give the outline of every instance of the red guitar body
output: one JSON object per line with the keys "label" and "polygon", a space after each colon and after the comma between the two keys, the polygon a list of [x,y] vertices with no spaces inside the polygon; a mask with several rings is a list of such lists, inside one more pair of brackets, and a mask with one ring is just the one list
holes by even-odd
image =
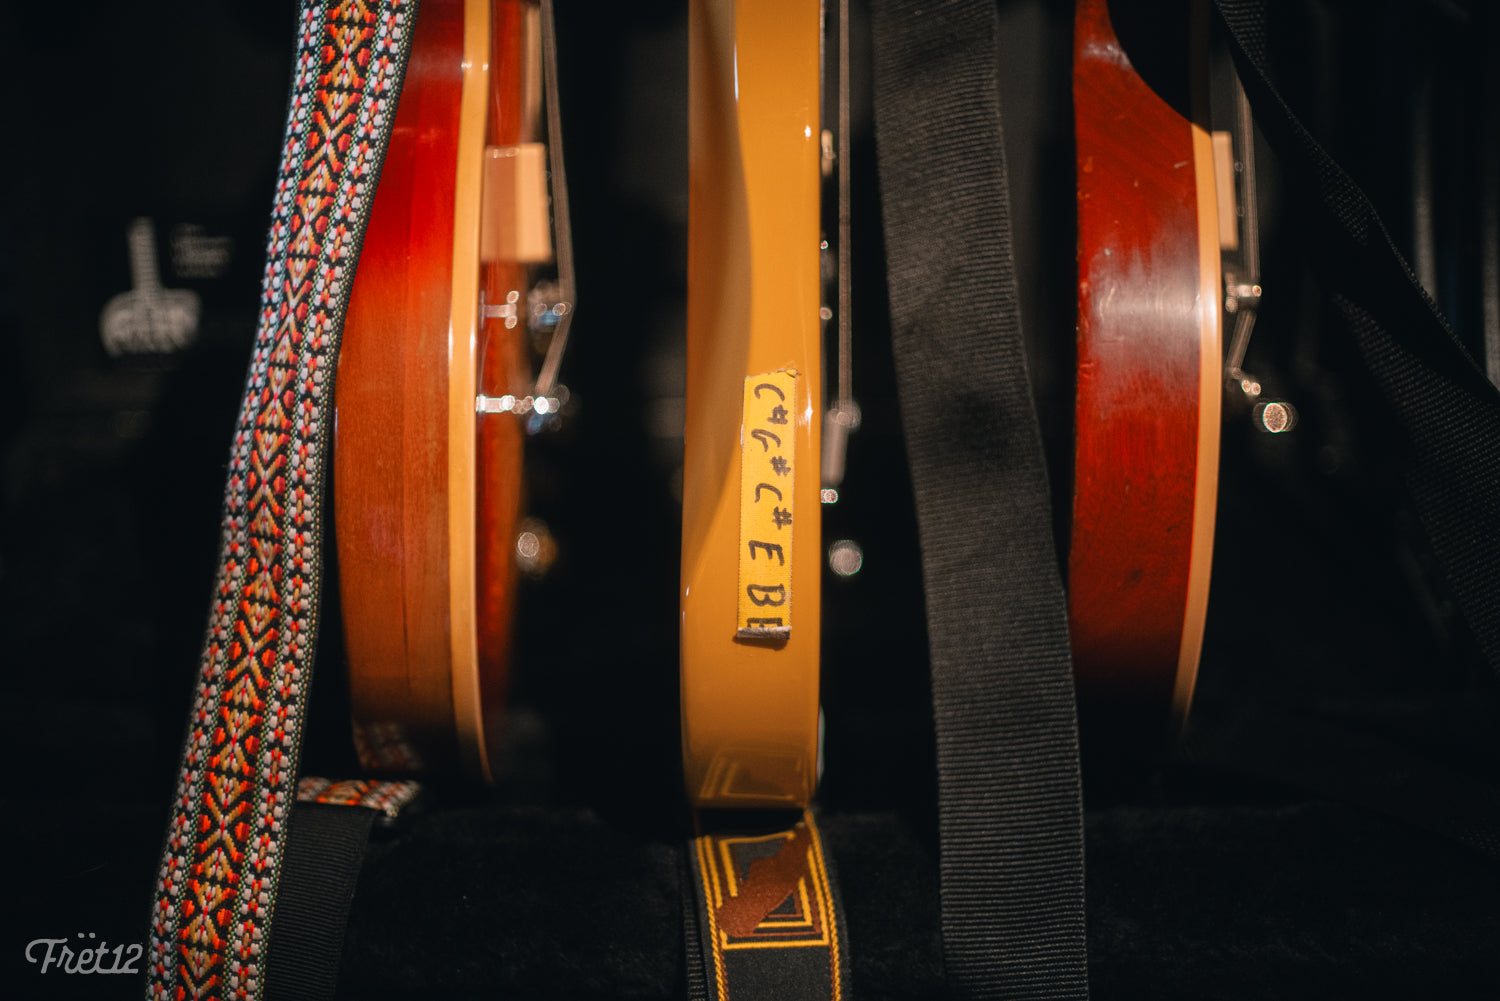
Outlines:
{"label": "red guitar body", "polygon": [[1115,34],[1104,0],[1078,0],[1076,17],[1074,91],[1078,170],[1078,282],[1076,460],[1068,575],[1073,656],[1083,712],[1139,746],[1160,745],[1185,716],[1192,693],[1206,610],[1217,474],[1221,362],[1219,265],[1211,154],[1206,133],[1150,89],[1132,67]]}
{"label": "red guitar body", "polygon": [[[520,495],[522,428],[510,414],[475,415],[475,395],[508,393],[525,380],[521,330],[473,319],[479,289],[492,304],[526,287],[520,264],[481,261],[469,235],[480,212],[476,150],[521,141],[525,4],[516,0],[423,0],[406,77],[349,304],[336,385],[334,507],[341,603],[357,741],[367,768],[390,773],[464,767],[487,776],[508,666],[515,569],[513,552]],[[487,47],[487,82],[475,82],[474,53]]]}

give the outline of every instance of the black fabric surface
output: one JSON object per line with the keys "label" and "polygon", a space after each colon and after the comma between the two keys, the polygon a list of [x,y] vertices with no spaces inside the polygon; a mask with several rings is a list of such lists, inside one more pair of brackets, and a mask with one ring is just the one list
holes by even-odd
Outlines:
{"label": "black fabric surface", "polygon": [[872,26],[875,121],[894,353],[919,526],[937,744],[942,942],[948,981],[958,998],[1086,998],[1080,762],[1064,597],[1053,540],[1049,483],[1024,350],[999,99],[999,18],[984,0],[932,10],[919,3],[877,3]]}
{"label": "black fabric surface", "polygon": [[266,966],[266,997],[302,1001],[324,1001],[334,996],[339,970],[331,958],[342,954],[348,916],[376,812],[371,808],[300,802],[290,812],[290,824]]}
{"label": "black fabric surface", "polygon": [[[6,998],[139,998],[134,975],[42,973],[24,954],[31,941],[141,943],[213,568],[225,459],[251,336],[292,46],[292,7],[196,2],[83,10],[63,24],[56,10],[26,4],[10,12],[11,57],[0,65],[12,115],[0,230],[0,322],[9,388],[0,401],[0,714],[10,766],[1,799],[8,877],[0,914],[0,990]],[[554,574],[523,591],[509,772],[491,793],[437,783],[423,811],[374,836],[355,893],[340,973],[340,997],[683,998],[680,843],[689,830],[677,772],[675,439],[661,418],[680,391],[686,196],[684,7],[664,1],[558,10],[581,303],[565,380],[581,400],[576,422],[532,448],[531,507],[548,518],[562,550]],[[1285,711],[1342,721],[1402,752],[1381,762],[1355,757],[1362,785],[1378,792],[1409,776],[1409,756],[1493,791],[1498,774],[1496,685],[1438,572],[1402,477],[1407,451],[1311,249],[1308,206],[1286,194],[1284,162],[1266,152],[1265,302],[1246,366],[1301,412],[1295,433],[1268,437],[1232,415],[1224,429],[1218,540],[1199,694],[1202,722],[1251,726],[1269,744]],[[1500,995],[1500,874],[1485,856],[1370,802],[1247,769],[1172,760],[1131,779],[1085,773],[1086,905],[1091,995],[1096,999],[1492,998]],[[855,387],[866,421],[852,441],[843,499],[824,515],[828,536],[858,538],[867,556],[859,576],[826,582],[825,702],[828,732],[821,820],[844,887],[855,992],[863,999],[941,998],[934,752],[925,633],[905,627],[922,601],[912,491],[895,398],[868,88],[868,7],[855,3]],[[1436,303],[1466,350],[1482,344],[1475,306],[1473,104],[1464,98],[1495,23],[1486,3],[1282,3],[1266,49],[1278,88],[1369,198],[1398,248],[1415,246],[1411,122],[1424,107],[1435,126]],[[1067,69],[1070,5],[1033,0],[999,2],[1002,98],[1022,309],[1054,490],[1066,498],[1073,248]],[[123,231],[140,214],[155,219],[163,284],[200,292],[205,313],[198,343],[181,355],[107,357],[98,340],[98,310],[129,283]],[[599,617],[627,584],[596,569],[621,529],[600,517],[596,499],[623,482],[639,487],[628,530],[653,552],[628,585],[639,599],[628,621]],[[346,775],[348,740],[332,661],[320,665],[306,750],[310,769]],[[232,244],[221,273],[177,269],[189,229]]]}

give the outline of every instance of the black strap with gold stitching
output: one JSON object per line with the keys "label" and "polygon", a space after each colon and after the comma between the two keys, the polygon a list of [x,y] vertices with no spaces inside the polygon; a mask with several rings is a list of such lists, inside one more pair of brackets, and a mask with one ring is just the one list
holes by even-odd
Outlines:
{"label": "black strap with gold stitching", "polygon": [[840,1001],[849,997],[847,935],[833,865],[812,810],[797,815],[773,814],[721,818],[705,814],[699,818],[700,833],[688,843],[687,949],[689,1001],[747,1001],[826,998]]}

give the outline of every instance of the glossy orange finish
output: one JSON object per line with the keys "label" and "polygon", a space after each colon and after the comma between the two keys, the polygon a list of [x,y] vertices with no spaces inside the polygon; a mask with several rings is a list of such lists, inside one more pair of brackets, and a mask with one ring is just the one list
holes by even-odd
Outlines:
{"label": "glossy orange finish", "polygon": [[[817,777],[821,579],[819,440],[822,419],[819,251],[819,49],[821,12],[818,0],[695,0],[690,5],[690,196],[687,382],[681,611],[682,718],[685,778],[690,799],[702,806],[797,806],[811,798]],[[795,417],[796,475],[791,595],[796,608],[790,638],[778,644],[736,640],[739,535],[741,410],[745,377],[788,367],[799,371]]]}
{"label": "glossy orange finish", "polygon": [[377,771],[421,771],[465,766],[473,774],[488,775],[488,748],[503,698],[514,569],[510,554],[520,485],[520,432],[510,415],[475,416],[476,368],[482,365],[484,385],[513,384],[519,351],[514,333],[477,330],[473,314],[481,281],[488,298],[520,285],[516,266],[479,266],[477,249],[478,165],[487,129],[500,134],[518,129],[520,33],[513,29],[522,4],[500,2],[492,26],[484,0],[424,0],[416,27],[407,75],[352,291],[336,383],[333,508],[343,620],[355,724],[366,766]]}
{"label": "glossy orange finish", "polygon": [[1217,469],[1221,362],[1218,248],[1208,136],[1149,89],[1129,64],[1111,25],[1105,0],[1079,0],[1076,11],[1074,89],[1078,168],[1078,359],[1075,479],[1068,578],[1074,665],[1085,710],[1098,705],[1147,739],[1168,731],[1169,706],[1180,722],[1191,696],[1206,608]]}

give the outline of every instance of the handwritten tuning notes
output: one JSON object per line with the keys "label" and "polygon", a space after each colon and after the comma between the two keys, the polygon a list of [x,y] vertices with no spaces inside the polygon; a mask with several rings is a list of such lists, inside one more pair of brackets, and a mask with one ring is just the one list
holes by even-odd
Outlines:
{"label": "handwritten tuning notes", "polygon": [[793,553],[796,407],[796,369],[785,369],[745,378],[741,438],[740,536],[736,635],[737,639],[784,640],[790,636],[792,620],[792,557]]}

